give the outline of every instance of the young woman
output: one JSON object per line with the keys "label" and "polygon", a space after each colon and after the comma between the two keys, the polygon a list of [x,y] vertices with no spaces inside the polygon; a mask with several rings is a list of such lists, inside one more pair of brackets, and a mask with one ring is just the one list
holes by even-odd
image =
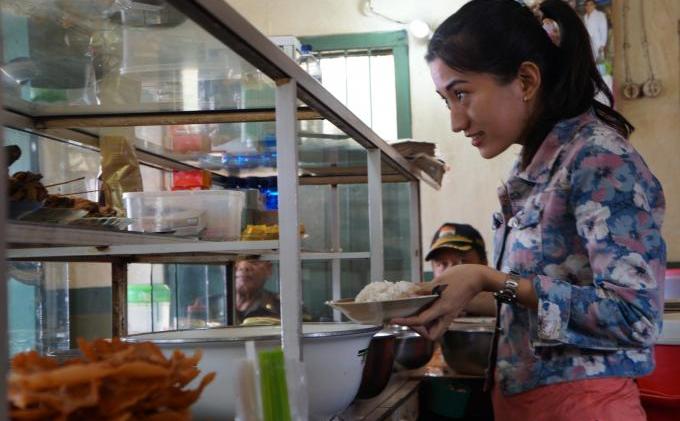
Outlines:
{"label": "young woman", "polygon": [[[436,90],[449,108],[452,130],[464,133],[484,158],[492,159],[515,143],[523,147],[510,176],[498,191],[502,210],[494,215],[495,241],[494,268],[481,265],[454,265],[433,281],[441,293],[439,301],[416,316],[392,322],[410,326],[431,339],[439,338],[467,303],[481,291],[497,292],[501,307],[495,357],[492,361],[493,397],[496,420],[645,420],[634,378],[649,373],[654,367],[652,345],[661,327],[663,276],[667,251],[660,232],[664,209],[663,188],[627,139],[633,128],[623,116],[593,98],[603,92],[612,104],[612,96],[595,67],[587,31],[578,16],[563,0],[545,0],[539,7],[540,18],[514,0],[471,0],[436,29],[426,55]],[[544,21],[559,34],[545,32]]]}

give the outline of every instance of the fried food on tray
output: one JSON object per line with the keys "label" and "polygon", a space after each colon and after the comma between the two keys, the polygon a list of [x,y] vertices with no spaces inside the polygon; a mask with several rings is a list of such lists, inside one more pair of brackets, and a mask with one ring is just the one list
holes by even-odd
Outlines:
{"label": "fried food on tray", "polygon": [[24,171],[14,173],[8,180],[9,184],[9,197],[11,202],[31,201],[43,202],[43,206],[49,208],[64,208],[81,209],[89,211],[86,217],[92,218],[97,217],[112,217],[117,215],[116,211],[110,206],[101,206],[97,203],[80,197],[71,197],[64,195],[48,194],[48,191],[40,181],[43,177],[41,174]]}
{"label": "fried food on tray", "polygon": [[59,195],[53,195],[49,194],[42,205],[48,208],[67,208],[87,210],[88,212],[87,217],[107,217],[116,216],[116,212],[111,206],[101,206],[97,203],[80,197],[71,197]]}
{"label": "fried food on tray", "polygon": [[48,194],[46,189],[40,181],[43,177],[41,174],[25,171],[15,172],[8,180],[9,182],[9,196],[11,201],[20,201],[24,200],[33,201],[42,201],[46,198]]}
{"label": "fried food on tray", "polygon": [[190,420],[189,407],[198,399],[203,389],[216,377],[214,372],[204,376],[195,390],[184,388],[201,373],[197,366],[201,356],[200,350],[189,358],[177,349],[170,358],[166,358],[157,346],[151,343],[127,343],[115,338],[111,341],[102,339],[89,342],[79,339],[78,343],[82,356],[59,365],[53,358],[40,356],[36,351],[24,352],[13,357],[8,382],[8,398],[10,402],[10,419],[16,420]]}

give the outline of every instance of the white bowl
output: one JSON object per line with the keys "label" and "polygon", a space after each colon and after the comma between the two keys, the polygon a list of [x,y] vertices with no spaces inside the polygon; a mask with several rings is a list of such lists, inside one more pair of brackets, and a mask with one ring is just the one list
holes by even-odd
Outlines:
{"label": "white bowl", "polygon": [[[360,386],[364,362],[363,355],[373,335],[382,328],[348,323],[304,323],[303,328],[302,348],[308,393],[310,419],[328,419],[345,409],[352,402]],[[192,407],[193,419],[235,419],[235,383],[239,361],[245,359],[245,341],[256,341],[257,350],[267,349],[280,346],[280,326],[252,326],[164,332],[128,336],[127,341],[150,341],[156,343],[166,354],[178,349],[191,356],[196,348],[202,349],[203,356],[199,366],[203,375],[214,370],[217,374],[215,380],[205,388],[199,400]],[[196,380],[191,386],[195,388]]]}
{"label": "white bowl", "polygon": [[438,295],[428,295],[402,299],[370,302],[355,302],[354,299],[342,299],[335,301],[326,302],[326,304],[340,311],[351,320],[363,324],[381,324],[386,323],[395,318],[408,317],[418,313],[420,310],[433,301],[438,298]]}

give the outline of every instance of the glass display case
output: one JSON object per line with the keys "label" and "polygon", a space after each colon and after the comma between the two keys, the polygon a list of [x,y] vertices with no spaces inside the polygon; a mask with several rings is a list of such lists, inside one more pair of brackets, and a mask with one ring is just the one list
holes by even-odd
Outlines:
{"label": "glass display case", "polygon": [[[72,347],[69,332],[87,333],[94,326],[108,326],[90,334],[122,336],[134,332],[219,326],[234,323],[234,261],[247,254],[272,264],[268,287],[279,295],[284,352],[288,358],[301,360],[300,336],[302,319],[341,320],[322,301],[355,294],[365,282],[393,277],[420,279],[419,182],[439,186],[402,157],[285,54],[223,1],[120,1],[0,0],[2,27],[2,95],[3,155],[9,167],[0,177],[0,193],[9,198],[0,231],[4,238],[5,278],[0,284],[0,296],[7,304],[11,329],[2,341],[2,357],[30,347],[46,353]],[[77,208],[73,199],[99,204],[107,194],[120,198],[115,216]],[[172,194],[172,200],[160,203],[156,193],[182,189],[180,181],[193,180],[206,190]],[[131,215],[134,206],[164,210],[147,215]],[[46,206],[46,200],[71,203],[63,206]],[[139,179],[138,184],[123,186],[130,179]],[[248,227],[265,226],[264,234]]]}

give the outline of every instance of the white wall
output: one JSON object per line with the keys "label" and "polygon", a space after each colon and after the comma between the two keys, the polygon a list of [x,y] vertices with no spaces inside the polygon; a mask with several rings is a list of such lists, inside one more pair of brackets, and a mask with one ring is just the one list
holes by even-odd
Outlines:
{"label": "white wall", "polygon": [[[469,223],[478,228],[487,242],[487,251],[491,253],[491,213],[498,208],[496,189],[507,175],[517,150],[507,152],[502,156],[490,161],[482,159],[477,151],[462,134],[451,133],[447,110],[442,100],[435,93],[424,58],[426,46],[425,42],[409,39],[413,137],[418,140],[435,142],[451,170],[445,176],[442,187],[438,192],[423,185],[422,194],[423,251],[429,250],[429,240],[438,226],[445,221]],[[265,35],[318,35],[397,30],[404,29],[404,25],[390,22],[376,16],[371,16],[363,13],[364,0],[226,0]],[[466,0],[374,0],[374,9],[398,20],[408,21],[416,18],[425,20],[433,29],[463,4]]]}
{"label": "white wall", "polygon": [[[627,100],[618,94],[618,105],[621,112],[637,128],[630,139],[663,185],[667,206],[663,229],[663,233],[668,247],[668,261],[680,262],[680,166],[678,162],[680,153],[680,0],[645,0],[645,17],[650,54],[655,77],[663,83],[663,91],[659,97]],[[628,21],[629,40],[631,45],[629,56],[631,77],[635,82],[640,83],[648,79],[648,66],[641,45],[641,28],[638,2],[630,2],[630,13]],[[615,76],[619,87],[625,79],[622,49],[623,27],[622,17],[623,1],[614,0],[612,14],[616,44]]]}

